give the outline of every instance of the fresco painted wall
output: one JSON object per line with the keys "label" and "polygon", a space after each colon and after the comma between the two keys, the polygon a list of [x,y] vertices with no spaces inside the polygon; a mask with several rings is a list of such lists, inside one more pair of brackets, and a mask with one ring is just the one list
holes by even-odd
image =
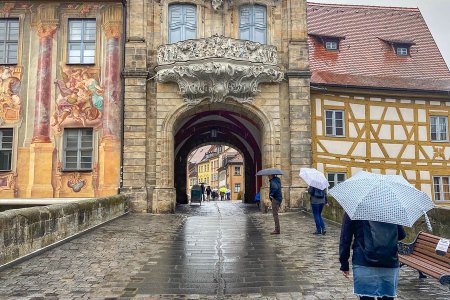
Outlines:
{"label": "fresco painted wall", "polygon": [[[120,1],[115,2],[35,1],[9,1],[0,5],[0,21],[6,19],[19,21],[17,64],[0,65],[0,128],[11,128],[13,133],[10,170],[0,171],[0,198],[79,197],[89,197],[118,194],[120,165],[121,95],[121,82],[120,77],[122,50],[122,7]],[[69,64],[69,20],[84,19],[95,20],[95,47],[89,50],[96,56],[92,64]],[[87,153],[89,168],[66,168],[64,163],[65,155],[69,155],[65,148],[65,130],[82,128],[92,128],[92,137],[83,137],[89,139],[91,146]]]}

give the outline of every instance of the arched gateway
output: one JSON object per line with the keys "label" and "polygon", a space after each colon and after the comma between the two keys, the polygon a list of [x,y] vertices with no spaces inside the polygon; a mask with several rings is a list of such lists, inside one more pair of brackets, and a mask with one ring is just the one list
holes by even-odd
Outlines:
{"label": "arched gateway", "polygon": [[[311,148],[309,82],[306,25],[306,5],[304,0],[282,1],[271,0],[251,1],[214,1],[210,2],[194,1],[187,3],[162,0],[144,4],[140,1],[129,1],[127,9],[129,20],[125,50],[125,94],[123,172],[122,192],[130,194],[133,211],[161,213],[173,212],[176,203],[186,203],[186,165],[189,152],[200,145],[211,144],[227,144],[242,152],[246,164],[245,201],[249,203],[260,189],[263,198],[267,197],[267,180],[258,179],[254,174],[262,168],[275,167],[283,169],[286,174],[282,179],[284,191],[284,206],[297,208],[303,187],[298,177],[299,167],[311,165]],[[175,11],[185,22],[175,23]]]}

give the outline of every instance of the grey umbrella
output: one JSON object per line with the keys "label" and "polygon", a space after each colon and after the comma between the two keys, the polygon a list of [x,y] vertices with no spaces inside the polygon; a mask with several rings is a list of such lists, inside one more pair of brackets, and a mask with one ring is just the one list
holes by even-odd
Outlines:
{"label": "grey umbrella", "polygon": [[258,176],[275,175],[284,175],[284,172],[279,169],[273,168],[266,168],[268,169],[263,169],[257,172],[256,175]]}

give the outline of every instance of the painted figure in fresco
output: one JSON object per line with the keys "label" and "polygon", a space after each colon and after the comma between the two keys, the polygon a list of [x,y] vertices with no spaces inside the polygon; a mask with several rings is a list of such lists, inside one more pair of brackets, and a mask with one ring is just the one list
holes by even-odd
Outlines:
{"label": "painted figure in fresco", "polygon": [[61,132],[61,125],[73,125],[92,126],[97,127],[101,125],[101,120],[103,108],[103,89],[100,85],[95,77],[97,76],[96,72],[90,69],[82,68],[72,68],[61,65],[63,80],[59,79],[54,83],[58,86],[59,93],[56,110],[53,116],[53,121],[52,125],[57,132]]}
{"label": "painted figure in fresco", "polygon": [[8,119],[12,121],[17,119],[20,108],[21,102],[19,95],[21,83],[20,79],[13,74],[13,70],[8,66],[0,67],[0,118],[4,120]]}

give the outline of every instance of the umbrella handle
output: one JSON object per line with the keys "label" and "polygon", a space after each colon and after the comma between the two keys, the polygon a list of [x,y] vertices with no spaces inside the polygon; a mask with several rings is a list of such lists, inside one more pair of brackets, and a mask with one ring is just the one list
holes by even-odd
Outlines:
{"label": "umbrella handle", "polygon": [[432,228],[431,223],[428,216],[426,212],[424,212],[424,215],[428,230],[431,232],[432,232]]}

